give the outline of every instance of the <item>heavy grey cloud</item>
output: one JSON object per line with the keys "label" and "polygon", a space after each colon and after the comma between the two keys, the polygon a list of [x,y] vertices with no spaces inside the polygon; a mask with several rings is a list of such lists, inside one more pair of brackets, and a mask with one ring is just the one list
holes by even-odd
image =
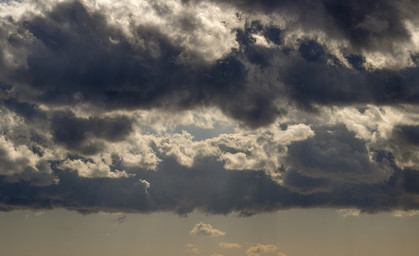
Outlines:
{"label": "heavy grey cloud", "polygon": [[[306,29],[320,29],[327,33],[329,37],[336,38],[340,38],[348,40],[355,49],[382,50],[392,50],[393,46],[398,43],[409,41],[411,35],[405,24],[405,20],[416,19],[415,14],[419,7],[418,2],[409,0],[403,1],[371,0],[363,1],[323,0],[319,1],[305,0],[298,1],[282,0],[278,1],[262,0],[249,0],[247,1],[229,1],[228,3],[236,6],[245,12],[279,13],[283,15],[294,16],[298,21],[299,25]],[[187,0],[188,3],[197,1]],[[223,2],[215,0],[213,2]]]}
{"label": "heavy grey cloud", "polygon": [[[57,5],[43,17],[31,16],[11,23],[17,26],[17,31],[4,38],[11,48],[26,52],[26,64],[16,68],[2,78],[4,84],[9,85],[19,101],[27,101],[39,104],[60,105],[89,104],[104,111],[119,109],[136,109],[163,108],[182,109],[211,105],[219,107],[228,115],[252,127],[262,126],[273,122],[277,116],[286,112],[285,104],[290,101],[303,108],[312,108],[313,104],[332,105],[363,103],[393,104],[402,103],[416,103],[418,96],[418,77],[417,67],[409,67],[398,71],[386,70],[375,70],[368,72],[362,69],[362,55],[348,54],[346,61],[356,69],[348,67],[328,50],[326,46],[314,39],[304,38],[299,41],[296,49],[281,46],[281,28],[270,25],[264,25],[257,21],[249,23],[242,29],[236,29],[236,38],[239,48],[213,63],[208,63],[197,54],[184,59],[187,49],[171,39],[156,27],[142,25],[131,29],[134,39],[128,37],[118,28],[108,23],[106,17],[99,12],[90,12],[80,2],[70,2]],[[324,6],[342,6],[343,10],[350,9],[349,14],[340,14],[337,18],[349,15],[356,10],[368,13],[374,6],[370,4],[349,4],[326,2]],[[254,35],[260,33],[266,40],[280,47],[268,47],[257,44]],[[354,31],[350,28],[343,27],[341,31]],[[15,38],[25,42],[17,44]],[[378,33],[380,37],[389,35]]]}
{"label": "heavy grey cloud", "polygon": [[[171,211],[182,215],[196,210],[219,214],[238,212],[244,215],[300,207],[356,208],[366,212],[417,209],[419,180],[418,130],[417,101],[419,97],[419,69],[415,57],[419,51],[419,32],[414,29],[418,4],[413,1],[229,1],[186,1],[146,2],[150,8],[136,9],[142,19],[122,7],[98,3],[100,9],[87,0],[55,3],[48,6],[32,1],[2,3],[0,34],[0,131],[0,206],[2,210],[63,207],[85,213],[98,211],[127,212]],[[33,11],[22,11],[19,5],[34,6]],[[225,129],[215,129],[217,122],[226,122]],[[202,134],[195,139],[191,133],[197,130]]]}
{"label": "heavy grey cloud", "polygon": [[373,159],[367,149],[366,145],[343,127],[322,127],[322,129],[316,132],[315,137],[299,142],[295,143],[289,147],[290,164],[305,176],[318,179],[320,178],[332,180],[336,180],[336,182],[373,183],[381,182],[387,180],[391,173],[391,169],[384,164],[380,164]]}
{"label": "heavy grey cloud", "polygon": [[[38,187],[31,186],[28,182],[22,181],[11,183],[2,179],[1,193],[1,206],[3,210],[9,210],[25,208],[47,209],[57,207],[62,207],[86,213],[100,211],[123,212],[136,212],[171,211],[183,215],[196,210],[214,214],[225,214],[233,212],[238,212],[244,215],[249,215],[261,212],[303,207],[357,208],[367,212],[388,211],[397,209],[404,210],[417,209],[418,187],[419,178],[417,171],[409,170],[402,171],[398,170],[385,182],[373,184],[346,182],[337,183],[334,179],[327,180],[331,185],[331,189],[327,191],[310,191],[310,193],[302,193],[297,190],[287,188],[289,180],[285,179],[285,183],[281,185],[275,182],[263,172],[247,171],[234,171],[224,170],[220,164],[213,160],[203,160],[193,168],[186,168],[178,164],[173,160],[167,159],[156,172],[137,169],[130,172],[136,172],[136,176],[116,179],[104,178],[93,179],[80,177],[74,172],[57,172],[60,182],[54,185]],[[313,181],[293,182],[294,187],[300,185],[302,190]],[[139,178],[147,180],[149,187],[142,182],[138,182]]]}
{"label": "heavy grey cloud", "polygon": [[73,113],[57,113],[52,117],[51,124],[52,135],[55,142],[59,144],[62,144],[69,149],[79,151],[85,154],[94,154],[101,150],[102,144],[99,142],[94,139],[102,139],[115,142],[121,141],[131,132],[132,128],[131,121],[127,118],[122,117],[112,118],[76,118]]}

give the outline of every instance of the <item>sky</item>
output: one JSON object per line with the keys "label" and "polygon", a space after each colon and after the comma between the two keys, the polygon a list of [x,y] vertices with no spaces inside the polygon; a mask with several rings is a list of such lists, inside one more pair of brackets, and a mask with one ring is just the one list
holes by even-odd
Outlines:
{"label": "sky", "polygon": [[69,1],[3,0],[0,6],[0,254],[12,255],[138,255],[277,256],[416,255],[419,223],[419,73],[419,3],[415,0],[329,0],[227,1],[209,0],[124,0],[120,1],[92,0]]}

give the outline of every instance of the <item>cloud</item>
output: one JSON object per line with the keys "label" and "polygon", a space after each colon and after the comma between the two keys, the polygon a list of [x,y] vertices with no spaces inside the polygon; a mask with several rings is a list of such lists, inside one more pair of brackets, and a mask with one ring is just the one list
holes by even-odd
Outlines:
{"label": "cloud", "polygon": [[225,232],[219,230],[212,227],[212,225],[203,223],[204,222],[200,222],[199,224],[198,222],[190,232],[191,235],[200,235],[216,237],[225,235]]}
{"label": "cloud", "polygon": [[92,117],[88,118],[76,118],[73,113],[57,113],[52,117],[51,124],[51,128],[54,141],[58,144],[62,144],[68,149],[88,155],[98,153],[104,145],[99,139],[103,139],[107,141],[114,142],[122,141],[132,130],[132,126],[131,121],[124,117],[106,118],[101,119]]}
{"label": "cloud", "polygon": [[399,218],[408,217],[419,215],[419,211],[415,210],[406,211],[402,211],[398,210],[400,211],[396,211],[392,214],[396,217],[401,217]]}
{"label": "cloud", "polygon": [[32,185],[50,185],[56,183],[57,179],[52,170],[47,157],[43,158],[32,151],[25,145],[16,146],[10,141],[3,136],[0,136],[0,176],[6,176],[6,180],[12,182],[16,182],[20,180],[24,180],[32,183]]}
{"label": "cloud", "polygon": [[270,244],[266,244],[266,245],[258,243],[257,245],[249,248],[246,252],[247,255],[250,256],[259,256],[262,254],[271,252],[275,252],[278,248],[274,245]]}
{"label": "cloud", "polygon": [[241,246],[239,244],[235,243],[222,242],[218,245],[221,247],[226,248],[240,248]]}
{"label": "cloud", "polygon": [[312,138],[299,142],[293,144],[290,148],[290,156],[292,164],[298,171],[307,177],[334,179],[339,182],[339,180],[349,182],[354,178],[353,182],[357,182],[374,183],[387,180],[391,173],[391,169],[384,165],[378,163],[370,158],[370,154],[365,144],[349,132],[343,127],[322,127],[321,131],[317,131],[316,135]]}
{"label": "cloud", "polygon": [[[253,214],[297,207],[306,207],[355,208],[364,212],[393,211],[398,209],[413,210],[418,208],[417,200],[419,179],[417,171],[407,170],[402,171],[398,170],[386,182],[373,184],[348,182],[344,183],[326,179],[327,190],[319,190],[303,192],[304,182],[297,186],[286,179],[281,184],[275,181],[263,171],[233,171],[224,169],[223,164],[213,159],[202,159],[196,162],[196,166],[189,168],[180,165],[173,159],[166,159],[155,172],[143,169],[127,169],[127,173],[135,173],[135,176],[121,177],[117,179],[105,177],[90,178],[80,177],[77,173],[70,171],[56,171],[59,179],[59,184],[40,187],[34,187],[29,182],[22,180],[11,183],[4,176],[0,181],[0,205],[3,210],[24,209],[48,209],[62,207],[85,213],[102,211],[109,212],[139,212],[170,211],[182,215],[198,210],[212,214],[227,214],[235,211],[246,216]],[[200,234],[222,234],[222,231],[211,233],[214,228],[199,222],[194,230]],[[148,186],[146,182],[139,182],[139,176],[152,185]],[[311,187],[313,181],[309,180],[306,186]]]}
{"label": "cloud", "polygon": [[115,178],[126,177],[129,175],[125,171],[111,170],[107,164],[100,160],[97,160],[97,162],[89,161],[84,161],[81,159],[77,159],[71,160],[69,159],[64,161],[57,167],[61,169],[67,169],[76,171],[80,177],[97,178],[102,177]]}
{"label": "cloud", "polygon": [[140,212],[169,211],[184,215],[197,210],[212,214],[240,213],[245,216],[257,213],[297,207],[322,207],[372,213],[380,211],[414,211],[418,209],[419,180],[418,131],[418,76],[419,37],[417,11],[419,7],[415,1],[314,1],[193,1],[123,1],[123,5],[107,1],[28,1],[1,3],[0,16],[0,210],[65,208],[85,213],[102,211],[117,212]]}
{"label": "cloud", "polygon": [[344,217],[352,216],[356,216],[356,217],[360,215],[361,211],[358,209],[340,209],[336,211]]}
{"label": "cloud", "polygon": [[[413,13],[418,7],[417,3],[413,1],[401,1],[396,3],[392,1],[381,1],[377,3],[361,1],[353,1],[348,3],[337,0],[311,1],[297,2],[284,0],[282,1],[229,1],[229,4],[234,5],[245,12],[255,11],[259,13],[278,13],[295,19],[298,23],[292,25],[297,26],[303,29],[318,29],[324,31],[329,37],[349,40],[353,47],[370,49],[377,45],[379,50],[383,50],[399,42],[408,41],[409,37],[408,29],[403,20],[417,20]],[[384,44],[378,45],[380,38]],[[214,0],[214,2],[222,2],[220,1]]]}
{"label": "cloud", "polygon": [[[279,47],[268,47],[255,43],[254,36],[264,37],[267,41],[281,43],[274,35],[294,33],[285,31],[279,26],[268,26],[256,20],[247,24],[233,23],[225,31],[236,31],[236,36],[231,35],[238,45],[232,44],[228,51],[208,64],[199,54],[191,55],[189,45],[180,44],[161,24],[140,23],[136,20],[126,21],[133,26],[129,30],[113,24],[109,19],[109,12],[119,13],[123,11],[112,5],[104,7],[102,11],[92,8],[90,1],[82,2],[66,2],[55,5],[42,16],[18,16],[16,20],[8,21],[24,43],[14,46],[27,55],[19,56],[25,65],[14,67],[9,73],[4,75],[4,83],[13,87],[15,92],[19,91],[18,99],[46,105],[89,105],[100,110],[165,108],[186,109],[208,105],[219,107],[224,113],[252,127],[262,126],[273,122],[277,116],[286,113],[284,105],[290,100],[308,107],[314,104],[350,104],[356,102],[372,102],[389,103],[414,102],[417,92],[415,85],[418,78],[414,66],[397,71],[382,69],[369,72],[353,72],[342,52],[336,55],[324,41],[310,38],[299,38],[295,42]],[[335,19],[351,14],[354,10],[365,9],[365,15],[377,7],[359,3],[344,5],[334,1],[312,6],[323,15],[333,9],[345,11]],[[190,28],[194,31],[208,30],[213,20],[207,24],[203,20]],[[382,41],[380,37],[393,35],[393,31],[374,34],[370,41]],[[183,34],[192,20],[183,23],[175,34]],[[154,14],[161,20],[174,18],[168,14],[164,16]],[[93,118],[89,120],[75,120],[83,123],[100,121]],[[405,33],[401,24],[398,29],[402,39]],[[174,5],[180,8],[187,8],[174,0]],[[219,13],[219,7],[213,6],[212,11]],[[393,5],[386,2],[382,7],[389,8]],[[191,13],[194,21],[200,13]],[[74,131],[80,133],[76,139],[83,139],[78,128]],[[349,31],[358,27],[348,24]],[[336,20],[339,26],[348,26]],[[106,137],[106,130],[99,137]],[[211,45],[206,43],[198,49]],[[73,49],[76,45],[77,49],[75,55]],[[304,72],[305,76],[297,75]]]}

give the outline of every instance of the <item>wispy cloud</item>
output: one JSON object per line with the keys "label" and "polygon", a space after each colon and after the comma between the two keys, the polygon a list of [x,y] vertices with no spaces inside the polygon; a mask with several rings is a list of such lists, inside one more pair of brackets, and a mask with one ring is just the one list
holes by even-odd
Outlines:
{"label": "wispy cloud", "polygon": [[124,223],[127,217],[125,214],[121,214],[123,215],[119,215],[115,220],[114,218],[114,223],[119,224],[120,224]]}
{"label": "wispy cloud", "polygon": [[402,211],[398,210],[400,211],[394,211],[393,214],[395,217],[399,217],[401,218],[406,217],[410,217],[414,216],[419,215],[419,211],[418,210]]}
{"label": "wispy cloud", "polygon": [[211,224],[206,224],[202,222],[198,223],[197,223],[190,232],[191,235],[200,235],[216,237],[225,235],[225,232],[222,231],[217,229],[213,228]]}
{"label": "wispy cloud", "polygon": [[361,213],[362,212],[358,209],[340,209],[336,211],[344,217],[352,216],[356,216],[356,217],[360,215]]}
{"label": "wispy cloud", "polygon": [[246,252],[247,256],[259,256],[262,254],[266,253],[275,252],[278,248],[277,246],[270,244],[266,244],[266,245],[258,243],[258,244],[252,247],[248,248],[248,249]]}
{"label": "wispy cloud", "polygon": [[241,246],[239,244],[235,243],[222,242],[218,244],[220,245],[218,246],[225,248],[240,248]]}

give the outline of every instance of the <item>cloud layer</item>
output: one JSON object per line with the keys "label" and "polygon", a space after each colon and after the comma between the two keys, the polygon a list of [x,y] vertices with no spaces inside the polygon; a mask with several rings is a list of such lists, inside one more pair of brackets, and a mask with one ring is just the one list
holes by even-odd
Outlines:
{"label": "cloud layer", "polygon": [[28,1],[1,1],[0,16],[0,210],[67,208],[85,213],[98,211],[131,212],[171,211],[183,215],[195,210],[211,213],[239,212],[244,215],[297,207],[327,207],[365,212],[390,211],[414,211],[418,209],[419,179],[419,119],[417,102],[419,98],[419,37],[417,12],[419,4],[414,1],[276,1],[177,1],[145,1],[138,3],[127,1],[122,4],[88,0],[49,2]]}

